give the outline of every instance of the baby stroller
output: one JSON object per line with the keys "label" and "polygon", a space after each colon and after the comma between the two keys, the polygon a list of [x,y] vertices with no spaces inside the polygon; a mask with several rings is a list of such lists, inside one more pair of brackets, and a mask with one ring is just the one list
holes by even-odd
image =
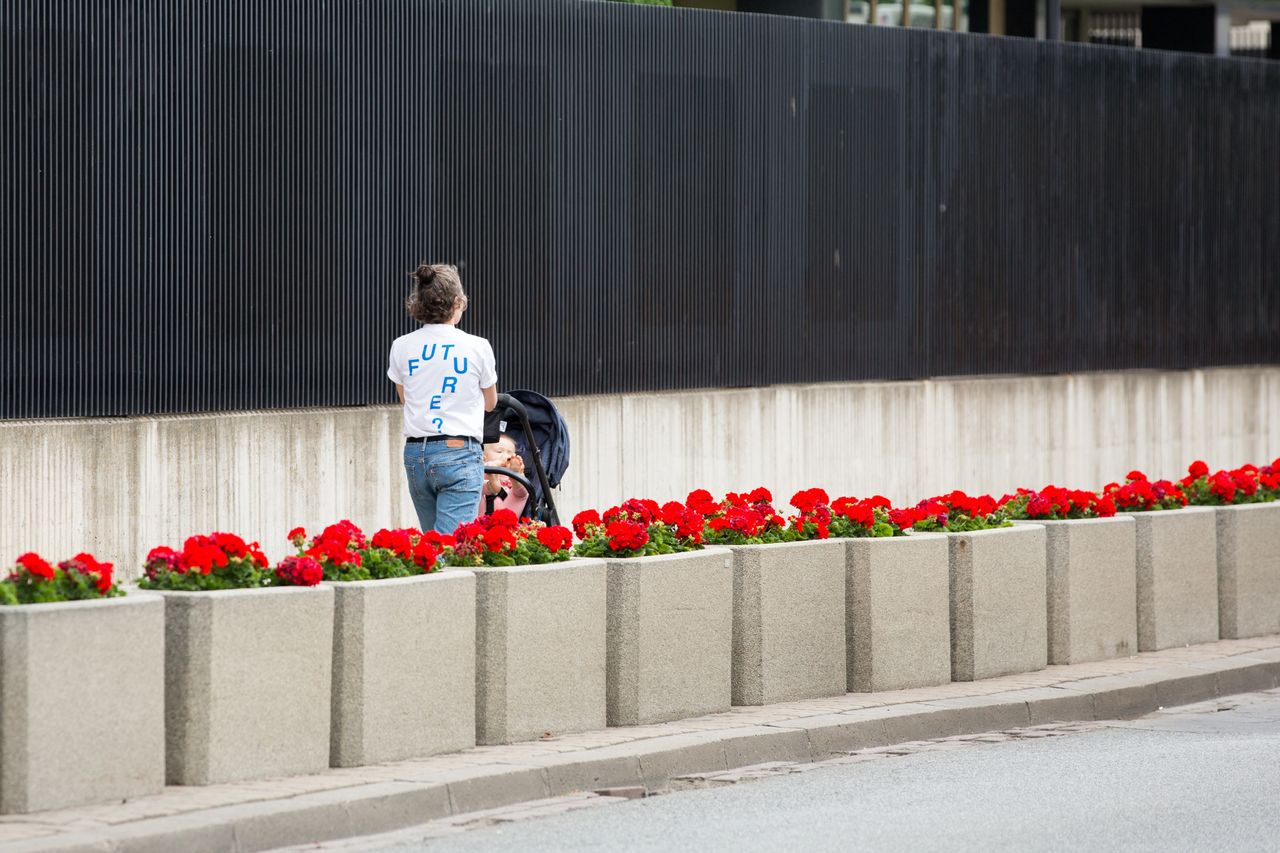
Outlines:
{"label": "baby stroller", "polygon": [[[500,474],[523,486],[530,494],[521,515],[555,526],[561,523],[550,491],[559,485],[569,463],[569,438],[566,424],[553,404],[543,395],[527,390],[514,390],[498,396],[497,407],[485,417],[484,443],[496,442],[501,434],[511,436],[525,465],[525,474],[498,467],[485,467],[485,474]],[[527,477],[531,471],[533,475],[533,482]]]}

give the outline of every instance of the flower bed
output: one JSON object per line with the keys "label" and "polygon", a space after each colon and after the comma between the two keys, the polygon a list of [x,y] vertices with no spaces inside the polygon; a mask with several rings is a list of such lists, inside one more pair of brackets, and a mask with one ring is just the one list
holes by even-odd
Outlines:
{"label": "flower bed", "polygon": [[315,561],[321,568],[321,580],[333,582],[367,581],[411,577],[435,570],[440,553],[448,539],[433,531],[423,533],[414,529],[379,530],[370,541],[360,528],[347,519],[322,529],[321,533],[309,540],[304,528],[294,528],[287,536],[297,550],[297,566],[292,573],[299,573],[307,560]]}
{"label": "flower bed", "polygon": [[457,567],[496,567],[526,565],[540,565],[568,560],[571,556],[572,534],[567,528],[559,526],[551,527],[537,521],[519,518],[509,509],[499,509],[493,513],[461,525],[444,544],[443,563]]}
{"label": "flower bed", "polygon": [[186,539],[180,552],[166,546],[154,547],[147,555],[143,576],[139,581],[139,587],[159,591],[205,592],[251,589],[273,586],[313,586],[323,580],[323,569],[319,562],[308,556],[288,557],[271,572],[269,561],[256,542],[247,542],[235,534],[216,532],[210,535],[195,535]]}
{"label": "flower bed", "polygon": [[603,728],[605,719],[605,566],[601,560],[571,559],[572,534],[568,529],[520,519],[511,510],[502,509],[459,526],[451,536],[442,538],[441,564],[461,569],[473,569],[474,599],[472,614],[474,627],[473,738],[481,744],[497,744],[537,738],[549,732],[558,734]]}
{"label": "flower bed", "polygon": [[1211,507],[1187,507],[1187,498],[1180,484],[1164,480],[1150,481],[1142,471],[1129,471],[1123,484],[1109,483],[1103,491],[1112,497],[1119,513],[1127,514],[1135,522],[1136,546],[1136,578],[1139,651],[1152,651],[1216,640],[1219,634],[1218,590],[1215,513]]}
{"label": "flower bed", "polygon": [[112,566],[84,553],[54,565],[34,553],[23,554],[0,589],[0,620],[0,707],[4,711],[0,734],[0,813],[23,813],[124,800],[161,792],[164,785],[164,603],[156,596],[143,593],[126,596],[112,583]]}
{"label": "flower bed", "polygon": [[1203,461],[1195,461],[1179,483],[1191,505],[1215,507],[1216,516],[1216,539],[1218,582],[1219,631],[1222,638],[1239,638],[1280,633],[1280,504],[1274,503],[1280,496],[1280,458],[1262,468],[1249,464],[1233,470],[1212,472]]}
{"label": "flower bed", "polygon": [[573,551],[579,556],[602,558],[629,558],[679,553],[700,548],[707,529],[706,517],[692,506],[673,502],[660,506],[652,500],[630,499],[600,515],[594,510],[581,511],[573,520],[573,528],[580,541]]}
{"label": "flower bed", "polygon": [[1136,566],[1135,528],[1131,517],[1115,517],[1114,500],[1108,495],[1048,486],[1037,491],[1021,489],[1001,502],[1002,512],[1016,524],[1035,523],[1045,528],[1047,591],[1048,663],[1069,664],[1130,655],[1137,651]]}
{"label": "flower bed", "polygon": [[728,710],[731,702],[731,667],[733,619],[733,573],[729,551],[719,548],[704,548],[701,542],[709,524],[694,502],[659,505],[652,501],[632,499],[602,514],[587,511],[575,517],[573,527],[581,540],[575,551],[583,556],[603,556],[607,562],[607,704],[609,725],[639,725]]}
{"label": "flower bed", "polygon": [[0,606],[50,603],[99,599],[120,596],[124,594],[113,581],[113,564],[98,561],[92,554],[80,553],[54,566],[37,554],[29,552],[18,557],[15,565],[8,576],[0,581]]}
{"label": "flower bed", "polygon": [[206,784],[318,772],[329,766],[334,619],[334,588],[318,584],[324,574],[319,562],[307,556],[287,557],[273,572],[258,545],[229,533],[188,537],[180,552],[164,547],[151,550],[140,585],[154,589],[165,598],[165,690],[166,774],[169,784]]}
{"label": "flower bed", "polygon": [[414,529],[379,530],[370,538],[348,519],[326,527],[310,540],[303,528],[294,528],[288,537],[298,551],[295,561],[317,563],[325,580],[334,583],[334,603],[330,763],[336,767],[362,766],[466,748],[475,744],[475,579],[469,571],[439,572],[438,555],[452,541],[434,532],[424,534]]}
{"label": "flower bed", "polygon": [[704,491],[691,494],[687,502],[706,520],[705,541],[728,545],[733,561],[732,674],[732,704],[757,705],[843,694],[846,688],[844,633],[844,550],[840,542],[820,541],[831,534],[832,515],[825,492],[810,489],[796,494],[791,501],[800,513],[788,522],[774,509],[769,491],[760,487],[747,494],[730,493],[721,502],[712,502]]}
{"label": "flower bed", "polygon": [[967,533],[994,529],[1010,526],[995,500],[988,496],[972,497],[958,490],[945,495],[924,500],[912,508],[891,509],[888,514],[891,522],[902,529],[922,532]]}
{"label": "flower bed", "polygon": [[1221,470],[1211,473],[1206,463],[1197,460],[1189,466],[1187,475],[1178,482],[1190,505],[1213,506],[1224,506],[1270,502],[1280,499],[1280,459],[1276,459],[1272,464],[1260,469],[1250,463],[1230,471]]}

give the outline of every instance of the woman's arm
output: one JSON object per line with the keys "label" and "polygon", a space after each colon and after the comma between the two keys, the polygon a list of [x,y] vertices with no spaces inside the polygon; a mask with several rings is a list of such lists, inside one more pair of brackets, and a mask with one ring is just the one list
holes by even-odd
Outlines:
{"label": "woman's arm", "polygon": [[399,396],[400,401],[403,407],[405,401],[404,398],[404,389],[403,385],[397,383],[395,386]]}
{"label": "woman's arm", "polygon": [[497,402],[496,384],[482,389],[484,403],[486,412],[491,412],[496,408]]}

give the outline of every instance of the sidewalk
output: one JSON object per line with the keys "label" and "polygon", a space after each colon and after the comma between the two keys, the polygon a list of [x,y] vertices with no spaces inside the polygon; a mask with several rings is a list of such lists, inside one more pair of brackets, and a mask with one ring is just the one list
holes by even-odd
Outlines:
{"label": "sidewalk", "polygon": [[1140,716],[1165,707],[1280,686],[1280,635],[1144,653],[1125,659],[1066,666],[978,682],[873,694],[857,694],[732,711],[657,725],[603,730],[505,746],[478,747],[459,753],[371,767],[332,770],[311,776],[203,787],[168,787],[162,794],[123,803],[0,818],[0,849],[18,851],[255,851],[351,836],[382,833],[441,818],[580,791],[644,785],[650,791],[668,788],[672,778],[778,761],[806,763],[869,747],[1063,721],[1101,720]]}

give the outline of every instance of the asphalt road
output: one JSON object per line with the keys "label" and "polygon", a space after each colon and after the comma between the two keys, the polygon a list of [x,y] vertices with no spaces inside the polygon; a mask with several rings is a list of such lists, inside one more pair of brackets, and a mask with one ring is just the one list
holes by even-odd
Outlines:
{"label": "asphalt road", "polygon": [[440,853],[514,851],[976,850],[1280,850],[1280,690],[1163,712],[1143,719],[1048,737],[989,743],[953,744],[954,748],[895,756],[654,797],[423,839],[430,831],[368,840],[370,849]]}

